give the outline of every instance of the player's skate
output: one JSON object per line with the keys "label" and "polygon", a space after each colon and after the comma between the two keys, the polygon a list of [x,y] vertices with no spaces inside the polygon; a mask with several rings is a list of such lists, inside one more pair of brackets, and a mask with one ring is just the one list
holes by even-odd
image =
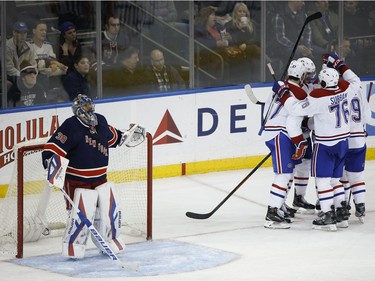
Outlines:
{"label": "player's skate", "polygon": [[268,206],[268,208],[266,216],[266,221],[264,225],[265,228],[276,229],[286,229],[290,228],[290,225],[286,222],[284,218],[284,214],[281,210],[276,207],[272,207]]}
{"label": "player's skate", "polygon": [[284,203],[281,208],[281,210],[284,214],[284,218],[285,222],[290,223],[292,223],[294,221],[296,210],[290,207],[285,203]]}
{"label": "player's skate", "polygon": [[336,223],[336,219],[334,210],[332,207],[332,210],[325,213],[321,213],[318,217],[318,218],[313,221],[313,225],[312,228],[318,230],[333,231],[337,231]]}
{"label": "player's skate", "polygon": [[355,215],[359,220],[362,223],[364,223],[365,211],[365,203],[357,203],[359,204],[355,204],[355,208],[356,210]]}
{"label": "player's skate", "polygon": [[342,207],[338,207],[336,210],[336,218],[337,222],[336,226],[339,228],[347,228],[348,226],[348,221],[350,214],[348,210],[346,201],[342,201],[341,204]]}
{"label": "player's skate", "polygon": [[295,193],[294,195],[293,206],[297,211],[298,213],[305,214],[314,214],[315,212],[315,206],[312,204],[307,202],[303,196],[304,195],[298,195]]}

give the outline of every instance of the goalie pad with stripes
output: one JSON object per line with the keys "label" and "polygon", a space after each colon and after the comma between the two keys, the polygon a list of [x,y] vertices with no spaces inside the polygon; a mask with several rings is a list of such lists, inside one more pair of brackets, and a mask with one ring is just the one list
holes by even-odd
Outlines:
{"label": "goalie pad with stripes", "polygon": [[[95,227],[109,246],[114,253],[116,254],[124,250],[125,244],[120,237],[121,225],[121,212],[113,182],[107,182],[95,188],[98,193],[98,206],[96,212],[94,223]],[[95,240],[97,239],[92,239],[95,244],[99,243]]]}
{"label": "goalie pad with stripes", "polygon": [[[68,219],[63,239],[62,256],[68,257],[76,259],[80,259],[84,257],[85,251],[86,246],[89,233],[89,230],[85,223],[80,219],[75,208],[72,208]],[[78,188],[75,191],[73,201],[82,213],[88,220],[92,222],[94,218],[98,199],[98,192],[94,190]]]}

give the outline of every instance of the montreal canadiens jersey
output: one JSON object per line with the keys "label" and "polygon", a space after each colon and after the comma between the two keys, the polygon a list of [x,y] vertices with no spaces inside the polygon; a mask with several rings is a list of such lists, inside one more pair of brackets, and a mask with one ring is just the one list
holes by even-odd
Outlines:
{"label": "montreal canadiens jersey", "polygon": [[[348,140],[349,145],[349,149],[356,148],[362,148],[366,143],[366,137],[365,128],[367,121],[371,119],[371,110],[368,103],[365,91],[364,92],[361,87],[351,101],[351,107],[350,130],[350,136]],[[342,83],[349,83],[346,81],[339,81]]]}
{"label": "montreal canadiens jersey", "polygon": [[66,178],[69,179],[79,180],[85,182],[93,182],[105,179],[106,175],[109,158],[109,148],[117,146],[121,139],[122,132],[107,124],[106,118],[102,115],[96,113],[98,124],[93,131],[88,125],[83,123],[80,119],[75,116],[66,119],[63,123],[55,132],[44,146],[44,150],[42,154],[43,163],[55,153],[70,160],[66,173]]}
{"label": "montreal canadiens jersey", "polygon": [[350,120],[352,112],[351,105],[352,100],[358,93],[360,89],[360,80],[349,68],[343,75],[343,79],[351,83],[340,83],[338,89],[316,89],[311,92],[309,97],[303,101],[299,101],[293,98],[289,98],[284,105],[290,113],[299,116],[304,115],[313,116],[314,124],[314,143],[321,143],[328,146],[332,146],[343,140],[347,140],[350,135]]}
{"label": "montreal canadiens jersey", "polygon": [[[264,135],[265,141],[272,139],[280,133],[284,133],[284,134],[288,135],[288,132],[286,126],[289,113],[287,109],[286,110],[279,101],[275,101],[272,105],[272,101],[274,93],[272,93],[269,97],[265,105],[266,110],[271,106],[270,113],[269,117],[265,125],[264,130]],[[297,100],[304,100],[307,96],[304,90],[298,85],[291,82],[287,82],[289,86],[291,92]],[[298,127],[300,128],[300,124]]]}

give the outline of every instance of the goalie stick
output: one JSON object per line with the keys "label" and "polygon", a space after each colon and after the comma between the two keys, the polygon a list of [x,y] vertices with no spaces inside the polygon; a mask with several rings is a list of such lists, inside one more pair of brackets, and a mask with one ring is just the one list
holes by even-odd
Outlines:
{"label": "goalie stick", "polygon": [[254,169],[252,169],[248,175],[228,194],[211,212],[202,214],[198,213],[190,212],[186,212],[186,216],[190,218],[197,219],[206,219],[210,217],[227,201],[253,174],[257,171],[259,167],[261,167],[266,160],[271,156],[271,153],[270,153],[264,157],[257,165]]}
{"label": "goalie stick", "polygon": [[68,165],[69,160],[56,154],[54,154],[49,161],[47,173],[47,180],[51,188],[54,186],[58,187],[63,194],[66,199],[77,212],[77,214],[81,220],[88,228],[92,235],[97,241],[100,246],[101,246],[101,250],[105,253],[122,268],[126,270],[133,271],[137,271],[139,267],[137,263],[128,263],[122,262],[117,256],[111,249],[103,238],[87,217],[83,214],[79,208],[73,201],[69,196],[64,189],[64,184],[66,169]]}

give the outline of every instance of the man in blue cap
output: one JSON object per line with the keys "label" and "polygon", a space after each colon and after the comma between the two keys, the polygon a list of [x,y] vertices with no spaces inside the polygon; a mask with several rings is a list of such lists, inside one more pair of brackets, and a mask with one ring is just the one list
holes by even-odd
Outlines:
{"label": "man in blue cap", "polygon": [[21,21],[17,21],[13,26],[13,37],[7,40],[6,45],[6,62],[7,80],[14,84],[15,84],[17,79],[20,75],[20,66],[21,62],[25,60],[30,62],[32,65],[36,65],[35,57],[35,53],[30,43],[26,42],[27,35],[28,29],[27,24]]}

